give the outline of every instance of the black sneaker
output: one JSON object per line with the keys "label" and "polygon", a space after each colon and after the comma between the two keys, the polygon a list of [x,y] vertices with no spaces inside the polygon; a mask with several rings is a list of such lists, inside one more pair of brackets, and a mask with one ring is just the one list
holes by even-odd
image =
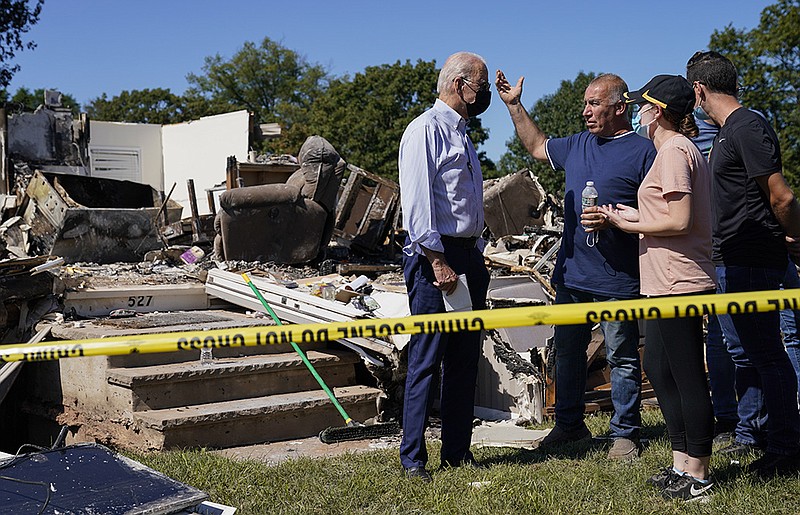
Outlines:
{"label": "black sneaker", "polygon": [[680,499],[688,502],[699,501],[706,499],[710,496],[713,483],[712,481],[702,482],[689,475],[683,475],[662,490],[662,496],[667,499]]}
{"label": "black sneaker", "polygon": [[766,452],[762,457],[752,462],[747,468],[748,472],[753,472],[761,478],[766,479],[781,475],[789,475],[796,474],[800,469],[800,453],[796,453],[792,455],[784,455],[768,452]]}
{"label": "black sneaker", "polygon": [[647,484],[662,490],[683,476],[684,475],[676,472],[673,466],[662,468],[659,472],[646,480]]}
{"label": "black sneaker", "polygon": [[720,454],[724,454],[730,457],[742,457],[760,452],[760,448],[754,444],[742,443],[734,440],[732,443],[718,451]]}

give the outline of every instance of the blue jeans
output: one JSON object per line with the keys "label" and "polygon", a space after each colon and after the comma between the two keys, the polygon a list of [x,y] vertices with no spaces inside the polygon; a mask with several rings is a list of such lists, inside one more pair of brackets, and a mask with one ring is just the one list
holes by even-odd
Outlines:
{"label": "blue jeans", "polygon": [[[797,404],[797,377],[781,340],[778,311],[718,316],[728,348],[736,366],[736,388],[739,400],[738,411],[739,419],[736,431],[736,441],[746,443],[765,447],[768,452],[786,455],[796,453],[800,448],[800,415]],[[716,270],[718,282],[718,293],[728,293],[779,289],[785,274],[785,270],[734,266],[718,266]]]}
{"label": "blue jeans", "polygon": [[737,407],[737,400],[735,386],[735,366],[727,349],[718,320],[716,315],[708,315],[708,328],[706,344],[706,361],[714,415],[717,421],[725,420],[734,421],[738,420]]}
{"label": "blue jeans", "polygon": [[[606,358],[611,369],[611,397],[615,412],[610,423],[611,437],[638,440],[641,423],[640,405],[641,401],[641,367],[638,349],[639,339],[638,322],[601,322],[606,348]],[[564,430],[573,431],[582,428],[585,408],[584,404],[587,376],[587,348],[591,338],[592,323],[572,325],[560,325],[555,327],[554,338],[556,357],[556,395],[555,412],[556,424]],[[616,299],[585,292],[558,285],[554,304],[584,303],[607,301]]]}
{"label": "blue jeans", "polygon": [[[784,345],[791,361],[796,374],[798,378],[798,389],[800,389],[800,334],[798,334],[798,326],[800,326],[800,311],[790,310],[789,309],[780,311],[780,324]],[[786,289],[800,288],[800,276],[798,276],[797,268],[794,262],[790,260],[781,288]]]}

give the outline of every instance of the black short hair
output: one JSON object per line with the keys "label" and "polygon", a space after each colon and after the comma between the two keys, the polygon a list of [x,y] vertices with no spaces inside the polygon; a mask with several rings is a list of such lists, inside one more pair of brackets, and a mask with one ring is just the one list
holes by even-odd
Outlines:
{"label": "black short hair", "polygon": [[686,78],[690,83],[699,82],[707,87],[713,92],[736,96],[738,91],[738,76],[736,68],[730,60],[718,52],[712,51],[698,51],[688,60],[687,65]]}

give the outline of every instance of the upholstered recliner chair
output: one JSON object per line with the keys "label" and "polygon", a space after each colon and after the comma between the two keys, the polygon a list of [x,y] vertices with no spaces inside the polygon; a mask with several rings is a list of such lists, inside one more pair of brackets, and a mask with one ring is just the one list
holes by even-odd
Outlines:
{"label": "upholstered recliner chair", "polygon": [[311,261],[321,255],[331,238],[335,219],[336,197],[346,164],[328,141],[319,136],[310,136],[299,151],[300,168],[283,184],[271,184],[238,188],[226,191],[220,197],[220,210],[215,221],[216,232],[215,249],[219,258],[226,260],[267,261],[289,264],[297,264]]}

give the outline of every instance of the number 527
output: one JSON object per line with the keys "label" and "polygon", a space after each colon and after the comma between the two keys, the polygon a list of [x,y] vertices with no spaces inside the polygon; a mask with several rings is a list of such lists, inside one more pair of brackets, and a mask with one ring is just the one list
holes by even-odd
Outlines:
{"label": "number 527", "polygon": [[129,297],[127,305],[130,307],[143,307],[150,306],[152,302],[153,296],[133,296]]}

